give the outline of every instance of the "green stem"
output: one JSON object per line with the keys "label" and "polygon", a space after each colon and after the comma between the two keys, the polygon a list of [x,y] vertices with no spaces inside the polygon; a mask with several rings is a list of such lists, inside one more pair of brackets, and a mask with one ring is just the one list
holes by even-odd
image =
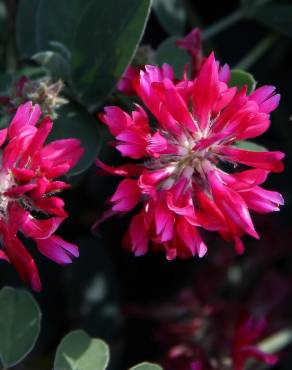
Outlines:
{"label": "green stem", "polygon": [[262,57],[275,42],[278,38],[278,35],[274,34],[271,34],[266,37],[259,43],[241,60],[240,60],[234,68],[243,69],[245,70],[248,69]]}
{"label": "green stem", "polygon": [[243,18],[244,14],[243,10],[238,10],[221,19],[210,26],[203,30],[202,35],[203,40],[204,40],[208,39],[221,32],[227,28],[231,26]]}

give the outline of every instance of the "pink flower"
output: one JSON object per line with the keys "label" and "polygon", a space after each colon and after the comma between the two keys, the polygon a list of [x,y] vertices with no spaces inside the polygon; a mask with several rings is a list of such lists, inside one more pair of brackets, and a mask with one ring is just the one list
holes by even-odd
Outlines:
{"label": "pink flower", "polygon": [[248,360],[252,358],[256,359],[265,363],[268,365],[273,365],[277,363],[278,357],[274,355],[266,353],[261,350],[256,346],[255,342],[263,333],[267,326],[265,319],[256,319],[250,316],[245,320],[240,323],[235,332],[233,343],[233,350],[232,354],[233,364],[233,370],[243,370]]}
{"label": "pink flower", "polygon": [[34,240],[39,251],[47,257],[60,264],[66,264],[71,262],[72,258],[78,256],[78,247],[65,241],[54,234],[67,215],[64,209],[64,201],[56,195],[62,190],[68,188],[70,184],[54,179],[65,174],[76,164],[83,152],[78,139],[65,139],[44,144],[52,128],[53,124],[47,116],[38,124],[41,113],[40,107],[29,102],[19,107],[9,127],[0,131],[1,158],[0,177],[0,220],[1,250],[0,257],[14,264],[22,279],[32,285],[33,289],[38,291],[42,288],[37,268],[32,257],[19,237],[19,233]]}
{"label": "pink flower", "polygon": [[203,56],[202,43],[201,36],[201,32],[199,28],[195,28],[183,38],[176,41],[176,45],[180,48],[186,50],[186,52],[190,55],[191,59],[191,74],[192,78],[196,77],[199,72],[202,65],[204,59]]}
{"label": "pink flower", "polygon": [[134,84],[133,86],[134,81],[139,75],[140,68],[136,66],[130,65],[129,65],[123,75],[119,81],[117,85],[117,90],[127,95],[134,95],[135,93]]}
{"label": "pink flower", "polygon": [[[189,257],[197,255],[201,257],[206,253],[207,247],[201,237],[200,229],[218,232],[226,241],[233,241],[238,252],[242,253],[244,249],[241,239],[243,235],[248,234],[255,238],[259,238],[252,221],[250,210],[260,213],[265,213],[278,210],[283,203],[283,199],[279,193],[261,188],[269,172],[280,172],[284,169],[281,161],[285,154],[279,152],[255,152],[239,149],[236,145],[237,141],[257,137],[267,130],[270,124],[269,113],[277,107],[280,98],[270,86],[261,87],[248,96],[246,87],[238,91],[235,87],[229,88],[226,83],[226,67],[223,73],[212,53],[204,63],[196,79],[174,82],[173,70],[168,64],[160,68],[148,64],[134,83],[137,94],[154,117],[156,122],[156,128],[150,127],[148,116],[141,106],[137,105],[131,115],[116,107],[107,107],[100,118],[107,126],[116,139],[115,145],[122,155],[139,161],[135,164],[128,165],[115,169],[98,161],[98,166],[109,173],[125,177],[110,200],[112,204],[111,213],[129,212],[142,203],[139,213],[134,216],[124,241],[125,246],[137,255],[142,255],[147,252],[150,240],[155,250],[164,250],[168,259]],[[230,173],[222,168],[225,163],[234,166],[240,164],[253,168]]]}

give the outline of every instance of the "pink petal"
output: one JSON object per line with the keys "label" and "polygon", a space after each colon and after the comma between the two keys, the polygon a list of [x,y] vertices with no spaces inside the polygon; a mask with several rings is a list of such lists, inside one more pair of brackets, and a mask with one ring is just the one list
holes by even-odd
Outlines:
{"label": "pink petal", "polygon": [[139,214],[134,216],[131,222],[129,230],[130,245],[130,249],[134,252],[135,256],[139,256],[143,255],[147,252],[148,248],[148,241],[147,230],[145,226],[144,217],[143,212]]}
{"label": "pink petal", "polygon": [[0,148],[3,145],[6,140],[7,136],[8,129],[4,128],[6,129],[1,129],[0,132]]}
{"label": "pink petal", "polygon": [[285,157],[284,153],[278,151],[272,152],[258,152],[243,150],[233,147],[219,146],[218,149],[218,154],[222,154],[227,157],[230,162],[238,162],[249,166],[271,171],[274,172],[282,172],[284,167],[281,160]]}
{"label": "pink petal", "polygon": [[155,218],[156,232],[158,236],[160,242],[162,243],[172,239],[173,234],[174,230],[174,224],[175,218],[173,212],[170,211],[165,203],[164,199],[163,201],[156,202],[155,209]]}
{"label": "pink petal", "polygon": [[193,93],[192,97],[193,105],[193,113],[195,118],[197,119],[201,129],[204,130],[207,126],[209,122],[210,115],[217,100],[219,96],[219,87],[218,68],[216,64],[215,58],[213,53],[211,53],[207,60],[204,63],[193,86]]}
{"label": "pink petal", "polygon": [[109,106],[104,109],[105,113],[100,114],[99,117],[103,123],[105,123],[108,127],[111,133],[115,136],[125,129],[130,126],[131,122],[131,118],[128,114],[118,107],[114,106]]}
{"label": "pink petal", "polygon": [[114,175],[126,177],[127,176],[139,176],[144,169],[144,167],[140,165],[132,164],[124,165],[117,167],[110,166],[103,163],[101,160],[97,159],[96,161],[96,165],[101,168],[101,169],[107,173]]}
{"label": "pink petal", "polygon": [[180,237],[189,249],[191,252],[193,256],[198,255],[199,257],[203,257],[206,253],[207,251],[207,247],[203,241],[202,240],[195,226],[191,225],[185,218],[181,217],[180,216],[177,226],[177,231]]}
{"label": "pink petal", "polygon": [[80,141],[77,139],[60,139],[62,140],[57,140],[50,143],[44,147],[41,151],[41,156],[43,160],[51,160],[54,166],[66,164],[71,168],[78,162],[84,151],[84,150],[80,145]]}
{"label": "pink petal", "polygon": [[58,228],[61,223],[63,222],[64,218],[52,217],[52,218],[45,220],[39,220],[32,218],[28,219],[22,226],[22,230],[24,234],[28,237],[35,239],[35,238],[40,239],[46,239],[50,237]]}
{"label": "pink petal", "polygon": [[210,183],[213,196],[217,205],[220,209],[228,221],[229,221],[232,233],[236,233],[236,230],[232,224],[234,224],[245,232],[256,238],[259,238],[254,228],[247,206],[241,196],[237,193],[231,189],[223,185],[218,175],[213,172],[209,172],[208,176]]}
{"label": "pink petal", "polygon": [[39,105],[33,105],[31,101],[26,103],[19,106],[15,115],[10,125],[8,130],[8,134],[10,139],[17,136],[26,126],[35,126],[40,117],[41,113],[41,110]]}
{"label": "pink petal", "polygon": [[284,200],[280,193],[264,189],[256,185],[252,190],[242,192],[241,195],[244,200],[249,208],[259,213],[267,213],[279,210],[279,206],[284,204]]}
{"label": "pink petal", "polygon": [[6,195],[11,197],[15,197],[15,198],[23,196],[24,194],[37,187],[37,184],[25,184],[27,185],[22,185],[13,187],[6,191],[5,194]]}
{"label": "pink petal", "polygon": [[279,94],[274,95],[275,87],[273,86],[262,86],[254,91],[250,96],[250,99],[255,101],[258,103],[260,112],[269,113],[275,109],[276,109],[279,103],[280,98]]}
{"label": "pink petal", "polygon": [[152,155],[156,157],[158,153],[162,153],[163,152],[167,149],[168,145],[168,141],[161,135],[159,131],[158,131],[148,139],[147,151]]}
{"label": "pink petal", "polygon": [[9,237],[4,239],[5,246],[8,257],[11,262],[16,268],[22,280],[31,284],[32,288],[36,291],[41,291],[41,283],[38,272],[37,268],[33,259],[27,251],[23,245],[17,238],[13,237],[13,238]]}
{"label": "pink petal", "polygon": [[65,241],[61,238],[54,235],[46,239],[36,239],[37,246],[40,252],[48,258],[59,264],[67,264],[72,262],[73,257],[78,257],[79,255],[78,247],[75,245]]}
{"label": "pink petal", "polygon": [[116,146],[123,156],[127,156],[136,159],[140,158],[146,154],[146,150],[147,142],[144,136],[139,131],[132,129],[127,129],[123,131],[115,138],[120,141],[122,142]]}
{"label": "pink petal", "polygon": [[122,211],[127,212],[133,209],[138,203],[140,196],[140,190],[137,184],[137,180],[128,179],[124,179],[118,186],[117,190],[116,191],[110,200],[110,201],[115,204],[112,206],[112,210],[115,211]]}

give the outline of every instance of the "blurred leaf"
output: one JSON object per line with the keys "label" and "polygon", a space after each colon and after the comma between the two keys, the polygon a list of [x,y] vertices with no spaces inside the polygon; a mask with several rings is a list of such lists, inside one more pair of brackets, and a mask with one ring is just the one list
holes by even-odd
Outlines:
{"label": "blurred leaf", "polygon": [[253,15],[255,18],[266,26],[274,30],[290,37],[292,37],[292,5],[274,5],[266,5],[256,9],[253,11]]}
{"label": "blurred leaf", "polygon": [[8,20],[6,7],[4,3],[5,2],[0,1],[0,33],[2,37],[2,33],[5,33],[6,35],[8,28]]}
{"label": "blurred leaf", "polygon": [[90,338],[87,333],[81,330],[77,330],[71,332],[64,337],[58,347],[54,363],[54,370],[105,370],[109,361],[109,349],[106,343],[100,339]]}
{"label": "blurred leaf", "polygon": [[159,21],[163,27],[169,34],[174,35],[183,35],[185,30],[186,12],[184,6],[184,0],[153,0],[153,8],[156,15]]}
{"label": "blurred leaf", "polygon": [[266,4],[267,3],[271,2],[273,0],[241,0],[241,4],[245,12],[249,15],[253,13],[255,9],[260,7]]}
{"label": "blurred leaf", "polygon": [[240,149],[244,149],[243,150],[259,152],[268,151],[264,146],[262,146],[250,141],[242,140],[243,141],[238,141],[234,144]]}
{"label": "blurred leaf", "polygon": [[[119,331],[123,320],[119,308],[119,283],[110,253],[109,245],[105,244],[104,240],[94,238],[93,236],[87,234],[83,237],[76,240],[80,250],[80,258],[68,267],[64,273],[64,290],[67,304],[64,308],[67,316],[71,318],[80,317],[79,322],[83,329],[93,336],[100,336],[110,342],[119,335]],[[86,185],[85,193],[94,187],[101,198],[104,196],[101,189],[96,188],[96,182],[91,182]],[[80,215],[83,219],[87,216]],[[74,290],[69,288],[74,285]]]}
{"label": "blurred leaf", "polygon": [[33,348],[38,337],[40,331],[41,313],[38,305],[30,293],[13,289],[9,287],[5,287],[0,292],[0,356],[3,366],[7,368],[15,365],[21,361]]}
{"label": "blurred leaf", "polygon": [[96,158],[100,148],[100,131],[97,117],[96,119],[91,115],[81,106],[75,103],[70,103],[63,106],[58,112],[59,117],[55,122],[53,130],[50,139],[53,140],[64,138],[76,138],[80,140],[83,147],[84,147],[85,151],[78,164],[70,171],[69,175],[76,175],[84,171],[93,163]]}
{"label": "blurred leaf", "polygon": [[61,77],[63,80],[67,80],[67,82],[70,78],[70,65],[68,61],[60,54],[56,52],[52,51],[42,51],[44,52],[39,52],[33,55],[32,58],[34,60],[42,66],[46,68],[51,76],[57,78]]}
{"label": "blurred leaf", "polygon": [[64,46],[69,52],[73,82],[72,87],[78,100],[90,107],[98,105],[114,88],[135,53],[143,33],[150,10],[150,0],[109,0],[105,1],[83,0],[65,0],[61,1],[55,0],[34,0],[33,7],[30,0],[21,0],[17,24],[17,42],[21,55],[26,56],[45,51],[56,50],[54,46],[58,43]]}
{"label": "blurred leaf", "polygon": [[2,71],[0,73],[0,92],[3,93],[7,93],[7,89],[10,85],[12,81],[12,75],[6,72]]}
{"label": "blurred leaf", "polygon": [[29,79],[35,79],[44,77],[47,75],[46,70],[44,67],[40,66],[35,66],[33,67],[26,67],[19,69],[13,73],[13,77],[14,81],[16,81],[20,78],[24,76],[25,76]]}
{"label": "blurred leaf", "polygon": [[[42,51],[51,49],[51,42],[57,42],[62,43],[67,49],[71,50],[75,33],[76,34],[78,25],[82,17],[82,15],[94,0],[64,0],[60,1],[56,0],[40,0],[36,21],[36,42],[39,51]],[[95,26],[100,25],[97,22]],[[86,40],[83,41],[86,45]]]}
{"label": "blurred leaf", "polygon": [[150,0],[108,0],[106,1],[93,1],[83,13],[80,19],[73,43],[72,50],[72,57],[73,79],[74,89],[80,101],[84,102],[88,106],[95,106],[109,94],[115,86],[129,63],[133,57],[138,46],[144,30],[150,9]]}
{"label": "blurred leaf", "polygon": [[163,370],[162,367],[156,364],[151,363],[147,362],[144,362],[142,363],[130,368],[130,370]]}
{"label": "blurred leaf", "polygon": [[175,74],[177,78],[182,78],[184,66],[190,62],[190,59],[187,53],[183,50],[177,47],[175,43],[177,39],[176,37],[171,37],[167,39],[162,43],[161,43],[156,52],[155,56],[155,60],[157,64],[161,66],[164,63],[168,63],[174,68]]}
{"label": "blurred leaf", "polygon": [[228,84],[230,87],[235,86],[239,89],[240,89],[245,85],[249,86],[248,87],[248,94],[249,94],[254,90],[256,86],[256,82],[253,76],[249,73],[243,70],[238,69],[235,69],[231,70],[231,76],[230,80]]}
{"label": "blurred leaf", "polygon": [[275,353],[281,350],[290,344],[291,344],[292,340],[292,330],[290,329],[284,329],[272,335],[258,343],[258,347],[263,351],[269,353]]}
{"label": "blurred leaf", "polygon": [[41,0],[20,0],[18,6],[17,10],[16,23],[16,40],[19,53],[22,58],[29,58],[30,56],[38,51],[36,41],[36,36],[35,21],[37,14],[39,4]]}

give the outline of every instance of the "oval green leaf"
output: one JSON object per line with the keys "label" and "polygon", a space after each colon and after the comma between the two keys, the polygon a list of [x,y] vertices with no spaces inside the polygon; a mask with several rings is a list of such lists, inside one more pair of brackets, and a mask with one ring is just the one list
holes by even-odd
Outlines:
{"label": "oval green leaf", "polygon": [[231,71],[231,77],[228,84],[231,87],[235,86],[239,89],[246,85],[248,86],[248,90],[247,91],[249,95],[256,87],[256,82],[253,76],[249,73],[243,70],[239,69],[234,69],[232,70]]}
{"label": "oval green leaf", "polygon": [[88,107],[95,107],[113,90],[127,66],[131,61],[143,34],[150,10],[150,0],[109,0],[105,1],[81,0],[33,0],[33,7],[30,0],[21,0],[21,9],[18,13],[17,30],[18,47],[23,55],[27,57],[37,52],[54,50],[52,43],[62,44],[70,53],[70,68],[73,80],[70,84],[76,98]]}
{"label": "oval green leaf", "polygon": [[183,0],[153,0],[153,8],[156,15],[160,23],[167,33],[171,35],[183,35],[185,30],[186,14]]}
{"label": "oval green leaf", "polygon": [[39,307],[32,295],[26,291],[16,290],[9,287],[5,287],[0,292],[0,358],[3,366],[7,368],[15,365],[20,362],[23,358],[27,356],[34,346],[40,332],[41,314]]}
{"label": "oval green leaf", "polygon": [[170,37],[160,44],[160,45],[156,51],[155,58],[156,63],[161,66],[164,63],[169,63],[174,69],[175,74],[177,78],[182,78],[184,66],[190,62],[190,59],[187,53],[183,50],[177,47],[175,43],[178,38],[176,37]]}
{"label": "oval green leaf", "polygon": [[109,0],[105,1],[93,1],[86,9],[82,6],[83,11],[76,32],[72,47],[72,60],[73,82],[74,91],[80,101],[84,103],[89,107],[98,105],[114,88],[122,75],[127,66],[131,61],[140,42],[148,17],[150,9],[150,0]]}
{"label": "oval green leaf", "polygon": [[137,365],[129,369],[132,370],[162,370],[164,369],[160,366],[156,364],[147,362],[143,362],[143,363]]}
{"label": "oval green leaf", "polygon": [[106,343],[102,340],[89,337],[87,333],[81,330],[77,330],[71,332],[64,337],[58,347],[54,363],[54,370],[105,370],[109,361],[109,349]]}
{"label": "oval green leaf", "polygon": [[99,121],[86,111],[81,105],[74,103],[70,103],[63,106],[58,112],[58,119],[55,121],[52,133],[50,136],[50,140],[54,140],[68,138],[74,138],[79,139],[85,151],[77,165],[70,171],[69,176],[77,175],[89,168],[96,158],[100,149],[100,136],[101,128],[99,128]]}

